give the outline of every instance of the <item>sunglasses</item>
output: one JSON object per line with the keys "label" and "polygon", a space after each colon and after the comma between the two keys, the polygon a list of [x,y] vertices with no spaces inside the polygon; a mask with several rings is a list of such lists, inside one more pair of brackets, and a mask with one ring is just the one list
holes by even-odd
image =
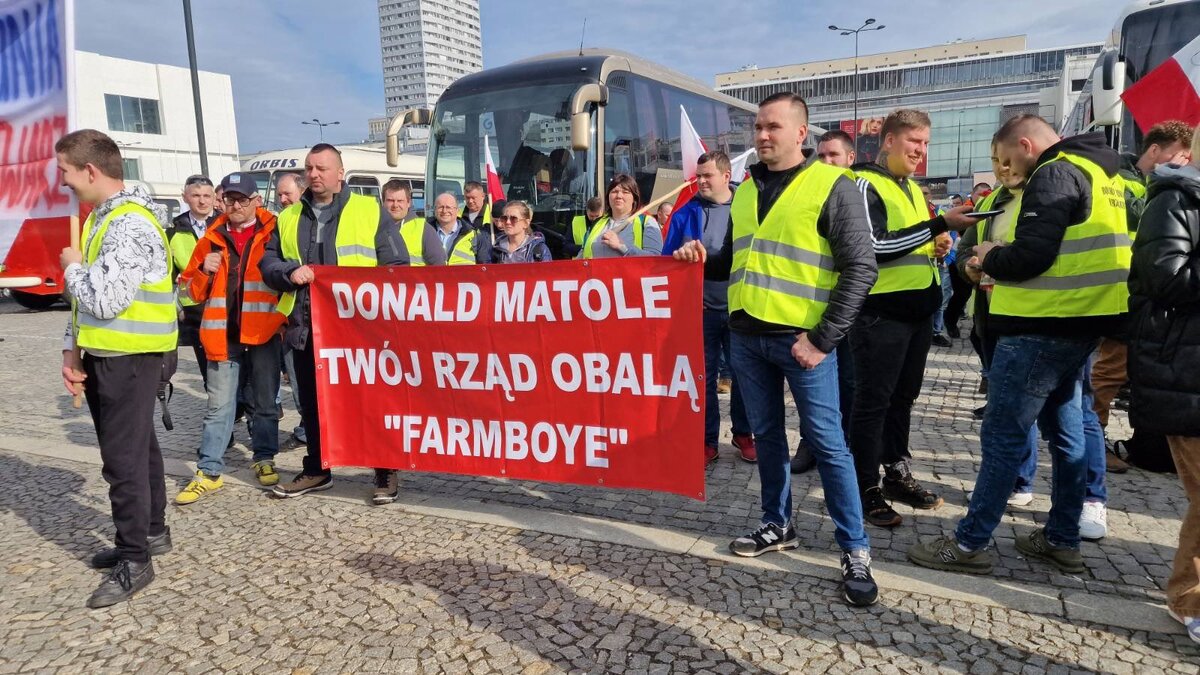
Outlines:
{"label": "sunglasses", "polygon": [[517,216],[512,216],[503,215],[495,217],[496,222],[501,223],[514,222],[521,222],[524,218]]}
{"label": "sunglasses", "polygon": [[240,207],[245,207],[254,197],[241,196],[241,195],[236,196],[227,194],[222,197],[222,201],[227,205],[236,205]]}
{"label": "sunglasses", "polygon": [[185,183],[185,187],[198,185],[211,187],[213,184],[211,180],[207,177],[202,175],[193,175],[186,179]]}

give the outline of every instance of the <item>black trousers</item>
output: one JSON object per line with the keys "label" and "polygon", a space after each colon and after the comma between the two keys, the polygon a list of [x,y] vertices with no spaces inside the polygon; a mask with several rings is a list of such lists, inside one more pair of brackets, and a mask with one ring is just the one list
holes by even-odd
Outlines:
{"label": "black trousers", "polygon": [[964,315],[966,304],[970,300],[973,284],[962,276],[955,264],[948,271],[952,289],[952,294],[944,313],[944,321],[947,326],[956,324]]}
{"label": "black trousers", "polygon": [[293,349],[292,354],[296,378],[293,386],[297,387],[300,398],[302,422],[307,442],[307,453],[303,461],[303,472],[308,475],[328,475],[330,471],[321,467],[321,457],[319,415],[316,392],[315,355],[310,337],[305,349]]}
{"label": "black trousers", "polygon": [[198,364],[199,371],[207,389],[207,358],[199,334],[200,325],[202,320],[203,305],[183,306],[182,311],[183,315],[179,323],[179,346],[191,346],[194,355]]}
{"label": "black trousers", "polygon": [[102,474],[109,486],[109,495],[116,534],[116,546],[122,558],[145,563],[149,558],[147,538],[164,532],[166,499],[163,460],[153,423],[157,389],[162,367],[162,353],[102,357],[84,355],[85,394],[98,437],[102,462]]}
{"label": "black trousers", "polygon": [[890,464],[912,458],[908,447],[912,408],[921,390],[932,334],[932,317],[916,322],[900,321],[871,314],[860,314],[850,335],[854,361],[855,386],[850,433],[850,446],[855,462],[860,491],[878,486],[881,464]]}

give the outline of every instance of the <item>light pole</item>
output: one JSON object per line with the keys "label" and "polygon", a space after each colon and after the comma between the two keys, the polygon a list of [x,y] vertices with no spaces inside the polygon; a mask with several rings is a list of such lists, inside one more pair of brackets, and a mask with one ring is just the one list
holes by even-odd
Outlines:
{"label": "light pole", "polygon": [[314,125],[319,127],[319,133],[320,141],[323,142],[323,131],[324,127],[329,126],[338,125],[340,121],[326,122],[321,122],[318,118],[314,118],[310,121],[302,121],[301,124],[306,125]]}
{"label": "light pole", "polygon": [[189,59],[189,63],[198,140],[198,149],[201,167],[201,173],[205,176],[209,175],[205,136],[203,121],[198,74],[190,0],[183,0],[186,37]]}
{"label": "light pole", "polygon": [[839,32],[843,36],[853,35],[855,42],[853,94],[853,117],[855,126],[854,143],[854,149],[856,156],[858,149],[858,105],[859,71],[858,67],[859,47],[859,33],[864,32],[875,31],[885,29],[884,25],[875,25],[875,18],[867,18],[863,25],[856,29],[841,28],[834,25],[827,26],[830,30]]}

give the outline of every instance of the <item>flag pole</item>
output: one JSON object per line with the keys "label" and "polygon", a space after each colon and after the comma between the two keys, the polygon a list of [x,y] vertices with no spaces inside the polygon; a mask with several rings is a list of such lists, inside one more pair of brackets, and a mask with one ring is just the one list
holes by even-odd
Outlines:
{"label": "flag pole", "polygon": [[[70,215],[70,244],[71,248],[77,251],[81,251],[81,243],[80,220],[77,212]],[[72,406],[76,409],[81,409],[84,387],[84,383],[76,383],[76,389],[73,395]]]}

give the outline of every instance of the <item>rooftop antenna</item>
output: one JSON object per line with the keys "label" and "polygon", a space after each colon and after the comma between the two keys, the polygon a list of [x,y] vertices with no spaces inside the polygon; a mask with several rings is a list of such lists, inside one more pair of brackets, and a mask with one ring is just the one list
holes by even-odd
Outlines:
{"label": "rooftop antenna", "polygon": [[583,26],[581,32],[581,41],[580,45],[579,56],[583,56],[584,43],[584,39],[586,34],[586,17],[584,17],[583,22]]}

